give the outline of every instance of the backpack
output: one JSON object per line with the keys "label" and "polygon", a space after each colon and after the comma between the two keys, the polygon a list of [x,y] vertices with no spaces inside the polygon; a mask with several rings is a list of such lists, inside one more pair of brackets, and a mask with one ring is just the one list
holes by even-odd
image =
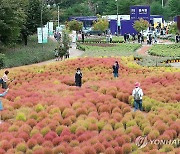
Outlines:
{"label": "backpack", "polygon": [[141,97],[139,93],[139,89],[140,90],[139,88],[136,92],[135,90],[134,99],[135,100],[141,100],[140,97]]}

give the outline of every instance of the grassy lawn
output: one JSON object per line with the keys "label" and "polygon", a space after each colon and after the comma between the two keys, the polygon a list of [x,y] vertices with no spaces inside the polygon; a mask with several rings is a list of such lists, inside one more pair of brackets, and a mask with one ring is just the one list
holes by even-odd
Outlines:
{"label": "grassy lawn", "polygon": [[133,52],[142,46],[139,44],[127,44],[121,43],[123,44],[114,44],[110,46],[107,46],[105,43],[103,47],[102,43],[101,46],[95,45],[94,44],[88,45],[82,45],[83,48],[85,48],[85,53],[84,51],[83,57],[86,56],[92,57],[107,56],[124,56],[135,55],[135,52]]}
{"label": "grassy lawn", "polygon": [[149,54],[157,56],[166,57],[180,57],[180,44],[172,44],[170,45],[153,45],[151,49],[149,50]]}
{"label": "grassy lawn", "polygon": [[54,58],[54,54],[53,51],[57,45],[57,43],[49,39],[48,43],[47,44],[43,44],[43,48],[42,49],[42,44],[38,44],[37,41],[37,36],[35,35],[30,37],[29,38],[28,44],[27,46],[21,45],[17,45],[19,46],[14,48],[8,49],[4,52],[5,56],[5,67],[10,67],[26,65],[40,62],[48,60]]}

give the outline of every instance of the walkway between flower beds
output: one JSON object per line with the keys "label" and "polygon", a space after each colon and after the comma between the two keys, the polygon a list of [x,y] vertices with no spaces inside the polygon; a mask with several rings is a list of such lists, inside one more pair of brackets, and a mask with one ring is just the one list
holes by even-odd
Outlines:
{"label": "walkway between flower beds", "polygon": [[152,47],[149,45],[142,45],[142,47],[137,50],[137,53],[143,56],[148,56],[148,50]]}
{"label": "walkway between flower beds", "polygon": [[[72,44],[72,48],[70,48],[70,58],[74,58],[79,57],[85,52],[77,49],[76,48],[76,44],[74,44],[76,43]],[[53,60],[50,60],[38,63],[34,64],[31,65],[39,65],[37,66],[48,64],[54,62],[56,62],[55,59],[51,59]]]}

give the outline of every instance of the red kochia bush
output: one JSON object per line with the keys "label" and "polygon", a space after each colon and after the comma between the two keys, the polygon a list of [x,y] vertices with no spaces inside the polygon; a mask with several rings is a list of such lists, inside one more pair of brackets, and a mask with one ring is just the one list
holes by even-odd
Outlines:
{"label": "red kochia bush", "polygon": [[22,138],[26,143],[28,141],[30,137],[29,134],[28,134],[24,132],[20,132],[18,136],[20,138]]}
{"label": "red kochia bush", "polygon": [[0,154],[5,154],[6,153],[4,149],[0,148]]}
{"label": "red kochia bush", "polygon": [[1,141],[1,148],[6,151],[7,151],[7,150],[12,148],[12,146],[9,141],[3,140],[5,141]]}
{"label": "red kochia bush", "polygon": [[110,147],[106,149],[105,154],[115,154],[115,150],[112,148]]}
{"label": "red kochia bush", "polygon": [[96,153],[103,153],[105,150],[104,146],[100,143],[96,143],[94,146],[94,148],[96,151]]}
{"label": "red kochia bush", "polygon": [[54,146],[60,145],[61,141],[62,143],[62,138],[61,137],[57,137],[55,138],[54,138],[52,142]]}
{"label": "red kochia bush", "polygon": [[52,132],[48,132],[45,136],[44,139],[47,140],[51,141],[56,137],[58,136],[55,132],[51,131]]}
{"label": "red kochia bush", "polygon": [[86,146],[82,148],[82,150],[84,153],[85,154],[96,154],[96,152],[94,148],[90,146]]}
{"label": "red kochia bush", "polygon": [[45,147],[53,148],[54,147],[52,142],[50,141],[47,141],[43,142],[42,146]]}
{"label": "red kochia bush", "polygon": [[28,148],[32,149],[37,143],[38,142],[34,139],[29,139],[31,140],[28,140],[27,144]]}
{"label": "red kochia bush", "polygon": [[130,143],[127,143],[122,146],[123,154],[128,154],[132,152],[132,147]]}

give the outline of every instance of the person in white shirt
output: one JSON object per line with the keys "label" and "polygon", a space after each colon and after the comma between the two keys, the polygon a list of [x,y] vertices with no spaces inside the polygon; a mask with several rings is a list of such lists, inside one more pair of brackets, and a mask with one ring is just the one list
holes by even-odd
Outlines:
{"label": "person in white shirt", "polygon": [[141,88],[140,87],[140,83],[138,82],[135,83],[135,88],[133,90],[132,95],[134,98],[134,108],[135,106],[134,111],[135,111],[139,109],[142,111],[142,102],[143,92]]}
{"label": "person in white shirt", "polygon": [[7,89],[8,85],[7,87],[7,83],[9,80],[7,74],[8,76],[9,72],[7,69],[4,73],[4,74],[2,78],[2,87],[3,89]]}

